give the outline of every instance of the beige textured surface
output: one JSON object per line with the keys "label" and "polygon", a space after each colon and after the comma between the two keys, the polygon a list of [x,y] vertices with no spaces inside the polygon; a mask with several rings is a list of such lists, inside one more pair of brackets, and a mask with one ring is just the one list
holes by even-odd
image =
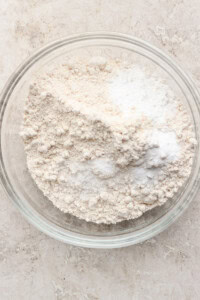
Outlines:
{"label": "beige textured surface", "polygon": [[[92,300],[98,299],[109,300],[126,300],[165,299],[198,300],[200,296],[199,274],[200,270],[200,205],[198,199],[193,203],[182,217],[170,228],[155,238],[142,244],[123,249],[111,250],[95,250],[77,248],[60,243],[42,234],[26,222],[0,189],[1,200],[0,205],[0,299],[29,300],[47,299]],[[200,72],[199,56],[200,50],[200,27],[199,22],[200,4],[199,0],[186,1],[182,0],[79,0],[7,0],[0,3],[0,39],[0,88],[2,88],[6,80],[19,63],[37,48],[54,39],[78,32],[104,30],[128,33],[149,41],[174,57],[193,77],[199,86]]]}

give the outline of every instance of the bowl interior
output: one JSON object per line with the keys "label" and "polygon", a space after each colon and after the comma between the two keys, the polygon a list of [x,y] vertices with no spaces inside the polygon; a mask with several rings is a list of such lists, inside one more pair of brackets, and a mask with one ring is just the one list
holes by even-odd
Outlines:
{"label": "bowl interior", "polygon": [[[35,73],[50,69],[57,64],[64,63],[73,57],[81,56],[90,57],[93,55],[102,55],[106,57],[118,57],[131,63],[136,63],[142,66],[148,67],[149,70],[157,71],[162,79],[167,83],[174,92],[185,104],[193,120],[198,139],[198,127],[195,120],[199,119],[199,113],[196,108],[189,89],[185,88],[183,81],[168,63],[156,54],[135,43],[130,44],[124,41],[108,39],[93,39],[89,40],[85,39],[73,43],[66,42],[49,49],[43,50],[41,54],[25,63],[18,72],[14,73],[13,81],[7,89],[6,97],[2,111],[1,118],[1,156],[6,184],[12,195],[20,205],[28,210],[39,219],[49,224],[64,235],[68,232],[95,237],[113,237],[129,233],[135,235],[156,223],[156,224],[180,202],[185,194],[187,189],[191,188],[192,184],[189,179],[187,183],[175,198],[171,201],[146,213],[138,219],[122,222],[115,225],[98,225],[81,220],[71,215],[62,213],[47,199],[37,187],[30,175],[26,166],[26,158],[24,150],[23,142],[19,134],[23,113],[24,104],[28,94],[28,90],[31,79]],[[198,163],[196,157],[193,170]],[[195,170],[191,173],[194,174]]]}

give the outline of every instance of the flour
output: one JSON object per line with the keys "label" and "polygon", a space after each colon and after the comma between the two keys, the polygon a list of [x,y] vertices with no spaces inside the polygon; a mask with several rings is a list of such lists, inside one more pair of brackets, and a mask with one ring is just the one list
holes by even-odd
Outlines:
{"label": "flour", "polygon": [[164,203],[175,196],[190,175],[196,141],[189,115],[169,87],[154,74],[149,75],[147,71],[134,65],[127,66],[120,60],[107,60],[102,57],[94,57],[87,61],[81,59],[73,60],[37,77],[30,87],[29,95],[25,106],[23,123],[21,133],[24,141],[27,158],[27,165],[31,175],[45,196],[49,198],[56,207],[79,218],[98,223],[114,223],[139,217],[146,211]]}

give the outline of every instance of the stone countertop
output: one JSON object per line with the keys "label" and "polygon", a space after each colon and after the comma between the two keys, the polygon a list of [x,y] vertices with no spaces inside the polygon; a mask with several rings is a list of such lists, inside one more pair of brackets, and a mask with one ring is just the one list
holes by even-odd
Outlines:
{"label": "stone countertop", "polygon": [[[154,238],[141,244],[122,249],[108,250],[85,249],[63,244],[41,233],[26,221],[7,198],[1,188],[0,217],[0,300],[52,300],[56,299],[83,300],[126,300],[165,299],[198,300],[200,293],[199,277],[200,269],[200,206],[199,199],[193,202],[181,218],[167,230]],[[148,41],[163,50],[174,58],[188,71],[199,86],[200,72],[199,56],[200,50],[200,25],[199,21],[200,5],[199,0],[124,0],[28,0],[9,0],[0,2],[0,35],[1,39],[0,48],[0,88],[2,88],[10,75],[21,62],[36,49],[49,42],[67,35],[88,31],[113,31],[127,33]]]}

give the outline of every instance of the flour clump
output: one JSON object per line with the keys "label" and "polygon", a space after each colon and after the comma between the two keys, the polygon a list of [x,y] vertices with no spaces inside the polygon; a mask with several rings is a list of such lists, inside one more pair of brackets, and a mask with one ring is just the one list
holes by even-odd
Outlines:
{"label": "flour clump", "polygon": [[139,217],[145,212],[173,198],[189,177],[194,157],[196,140],[189,114],[181,102],[170,89],[166,83],[155,74],[149,75],[146,69],[132,64],[128,66],[119,59],[113,60],[102,57],[93,57],[89,59],[80,59],[72,60],[51,70],[37,76],[30,86],[28,98],[25,105],[23,124],[20,134],[24,141],[28,169],[32,177],[41,191],[57,207],[64,212],[69,213],[81,219],[97,223],[114,223]]}

